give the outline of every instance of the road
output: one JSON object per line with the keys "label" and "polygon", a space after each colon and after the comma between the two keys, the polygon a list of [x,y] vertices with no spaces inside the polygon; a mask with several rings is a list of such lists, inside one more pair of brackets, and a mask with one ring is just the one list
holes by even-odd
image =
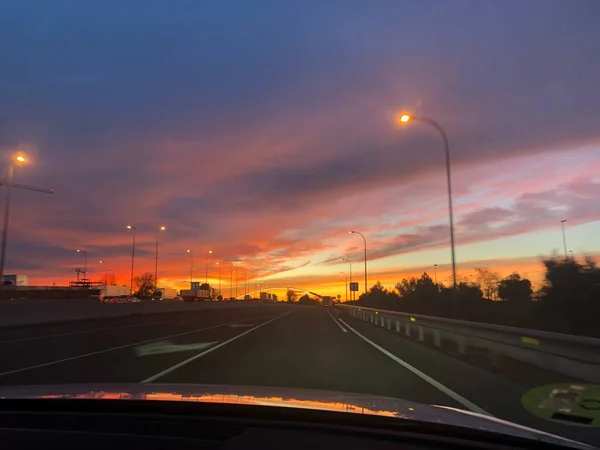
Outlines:
{"label": "road", "polygon": [[196,383],[277,386],[329,390],[390,396],[421,403],[443,405],[481,412],[563,436],[600,445],[600,431],[547,422],[529,415],[520,405],[520,397],[531,386],[458,359],[352,317],[334,308],[279,304],[267,304],[262,306],[202,310],[40,325],[15,328],[0,328],[0,385],[87,383]]}

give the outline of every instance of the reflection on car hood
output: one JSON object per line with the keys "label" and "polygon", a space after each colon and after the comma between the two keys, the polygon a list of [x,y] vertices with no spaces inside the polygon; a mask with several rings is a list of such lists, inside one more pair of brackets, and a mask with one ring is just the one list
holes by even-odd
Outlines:
{"label": "reflection on car hood", "polygon": [[168,384],[132,384],[82,385],[53,385],[0,387],[0,398],[45,398],[78,399],[142,400],[199,402],[298,408],[357,414],[366,414],[450,425],[499,433],[584,449],[593,448],[588,445],[489,416],[449,407],[424,405],[394,398],[362,394],[357,394],[329,391],[251,386]]}

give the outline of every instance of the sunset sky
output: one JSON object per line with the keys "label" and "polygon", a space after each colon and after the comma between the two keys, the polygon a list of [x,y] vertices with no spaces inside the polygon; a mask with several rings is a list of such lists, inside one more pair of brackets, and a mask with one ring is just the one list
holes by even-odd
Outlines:
{"label": "sunset sky", "polygon": [[6,273],[27,274],[32,285],[63,285],[76,278],[75,269],[84,265],[78,248],[87,250],[89,277],[100,280],[106,267],[115,271],[119,283],[129,285],[132,237],[128,224],[137,227],[135,274],[154,271],[156,231],[163,224],[167,229],[160,233],[159,284],[185,288],[190,276],[190,248],[194,253],[194,279],[204,281],[207,250],[211,283],[218,284],[218,261],[222,266],[222,286],[228,296],[231,263],[235,261],[242,286],[246,273],[275,287],[296,286],[327,294],[344,294],[345,257],[353,262],[353,276],[363,290],[363,240],[348,230],[362,231],[369,243],[369,283],[381,280],[388,288],[403,277],[437,270],[437,281],[447,281],[450,274],[447,194],[443,143],[435,130],[418,121],[401,126],[393,119],[400,110],[433,117],[445,128],[451,144],[458,273],[469,276],[475,267],[487,266],[505,275],[516,270],[540,285],[542,257],[564,254],[560,221],[566,219],[567,247],[578,257],[600,254],[600,2],[596,0],[484,1],[479,0],[163,1],[24,1],[0,3],[0,148],[7,162],[18,148],[27,151],[31,164],[14,169],[16,183],[56,189],[54,195],[12,190]]}

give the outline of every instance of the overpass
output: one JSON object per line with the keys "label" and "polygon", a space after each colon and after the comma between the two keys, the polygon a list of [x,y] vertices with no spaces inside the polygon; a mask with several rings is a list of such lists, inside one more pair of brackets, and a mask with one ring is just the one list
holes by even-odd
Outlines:
{"label": "overpass", "polygon": [[322,301],[323,295],[302,288],[294,287],[274,287],[272,288],[256,289],[242,294],[234,298],[243,299],[247,295],[251,295],[256,293],[265,292],[279,291],[283,291],[287,292],[289,290],[296,292],[300,292],[316,297]]}

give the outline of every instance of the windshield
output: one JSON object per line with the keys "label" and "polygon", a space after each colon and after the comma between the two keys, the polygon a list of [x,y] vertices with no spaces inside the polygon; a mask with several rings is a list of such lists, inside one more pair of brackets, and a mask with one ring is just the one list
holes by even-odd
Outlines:
{"label": "windshield", "polygon": [[600,358],[600,240],[600,120],[598,0],[519,1],[407,0],[394,1],[210,2],[36,1],[0,4],[0,155],[0,230],[0,386],[153,383],[270,387],[375,395],[465,410],[600,446]]}

